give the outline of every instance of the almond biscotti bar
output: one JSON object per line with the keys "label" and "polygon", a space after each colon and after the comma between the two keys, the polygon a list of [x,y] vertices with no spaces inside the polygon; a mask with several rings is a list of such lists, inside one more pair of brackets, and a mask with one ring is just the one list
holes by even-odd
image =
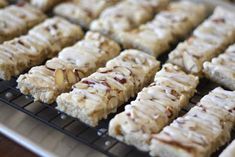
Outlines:
{"label": "almond biscotti bar", "polygon": [[39,10],[27,4],[22,4],[24,5],[12,5],[0,10],[0,34],[1,32],[0,39],[0,43],[2,43],[5,41],[9,40],[26,33],[29,29],[43,21],[46,17],[46,15]]}
{"label": "almond biscotti bar", "polygon": [[90,28],[91,30],[100,32],[116,40],[117,40],[117,35],[121,32],[130,30],[144,23],[153,18],[154,14],[158,11],[162,9],[167,5],[169,0],[151,0],[147,1],[143,0],[125,0],[123,1],[122,1],[116,5],[108,8],[103,11],[100,16],[99,19],[95,20],[91,23]]}
{"label": "almond biscotti bar", "polygon": [[213,58],[211,62],[205,62],[203,65],[203,70],[206,77],[228,88],[232,90],[235,90],[235,44],[233,44],[227,49],[225,53],[220,55],[216,58]]}
{"label": "almond biscotti bar", "polygon": [[181,67],[188,72],[192,73],[196,75],[202,76],[203,64],[206,61],[212,60],[211,59],[224,51],[228,45],[235,42],[235,13],[229,10],[219,7],[217,7],[211,17],[210,17],[205,21],[196,29],[194,31],[192,36],[187,40],[179,44],[176,49],[172,51],[169,55],[169,62],[177,65]]}
{"label": "almond biscotti bar", "polygon": [[235,139],[234,139],[231,144],[228,145],[219,156],[220,157],[234,157],[235,155]]}
{"label": "almond biscotti bar", "polygon": [[220,147],[226,143],[230,140],[230,133],[235,123],[235,91],[228,91],[218,87],[202,98],[198,104],[182,117],[180,117],[173,121],[170,125],[166,127],[158,134],[153,135],[152,137],[150,149],[151,150],[150,154],[153,156],[170,157],[208,157]]}
{"label": "almond biscotti bar", "polygon": [[71,116],[77,118],[87,124],[92,126],[96,126],[101,119],[107,118],[108,115],[113,112],[116,112],[117,108],[132,97],[136,95],[139,90],[151,82],[155,73],[159,68],[160,64],[155,58],[137,50],[130,50],[132,49],[124,51],[117,57],[107,62],[106,67],[98,69],[97,71],[88,77],[82,79],[79,83],[75,84],[73,90],[68,93],[64,93],[57,97],[57,109],[61,111],[66,113]]}
{"label": "almond biscotti bar", "polygon": [[18,81],[18,87],[23,94],[29,94],[33,96],[35,101],[39,100],[45,103],[52,103],[56,100],[57,96],[64,92],[67,92],[71,89],[72,85],[80,81],[84,77],[86,77],[98,69],[99,67],[104,66],[107,61],[113,58],[119,54],[120,48],[118,44],[111,40],[103,36],[98,33],[91,32],[87,32],[84,39],[78,42],[74,45],[66,48],[61,51],[58,55],[59,56],[47,61],[45,65],[33,67],[28,73],[19,76]]}
{"label": "almond biscotti bar", "polygon": [[63,48],[72,44],[83,37],[83,33],[80,27],[72,24],[65,20],[57,17],[55,17],[45,21],[37,26],[30,30],[27,35],[5,42],[0,46],[0,78],[5,80],[9,80],[13,76],[15,76],[21,73],[25,70],[33,66],[40,64],[47,59],[53,57]]}
{"label": "almond biscotti bar", "polygon": [[48,11],[61,2],[65,0],[30,0],[30,4],[39,9],[46,12],[47,11]]}
{"label": "almond biscotti bar", "polygon": [[0,8],[2,8],[8,5],[8,2],[5,0],[0,0]]}
{"label": "almond biscotti bar", "polygon": [[166,9],[158,13],[152,21],[142,25],[138,28],[125,32],[121,32],[117,35],[118,41],[122,44],[124,48],[134,48],[139,49],[147,53],[156,57],[170,49],[171,46],[179,40],[185,38],[192,30],[196,26],[206,17],[206,10],[204,5],[195,3],[188,1],[180,1],[178,2],[174,2],[170,3]]}
{"label": "almond biscotti bar", "polygon": [[188,104],[189,100],[193,95],[196,90],[196,87],[199,82],[198,77],[185,73],[176,66],[168,63],[164,65],[160,71],[156,73],[154,82],[147,87],[142,90],[137,96],[136,100],[132,101],[129,105],[125,106],[125,111],[118,114],[110,121],[109,126],[109,135],[130,145],[133,145],[139,149],[143,151],[149,151],[150,142],[152,134],[157,133],[161,131],[163,127],[170,123],[178,114],[181,109]]}
{"label": "almond biscotti bar", "polygon": [[78,1],[74,0],[73,1],[65,2],[60,4],[54,8],[54,13],[59,16],[61,16],[65,18],[74,23],[78,24],[87,29],[88,29],[90,24],[92,20],[96,19],[101,13],[104,9],[117,3],[119,1],[117,0],[76,0]]}

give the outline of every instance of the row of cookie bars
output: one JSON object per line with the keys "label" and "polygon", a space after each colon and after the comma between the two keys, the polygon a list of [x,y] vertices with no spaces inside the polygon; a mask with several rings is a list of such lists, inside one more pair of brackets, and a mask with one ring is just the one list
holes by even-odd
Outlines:
{"label": "row of cookie bars", "polygon": [[25,70],[33,66],[40,64],[49,58],[53,57],[63,48],[72,44],[83,36],[83,33],[80,27],[72,24],[63,19],[57,17],[53,17],[55,18],[48,19],[42,23],[30,30],[27,35],[19,37],[9,41],[3,43],[0,47],[0,78],[2,79],[9,80],[13,76],[15,76],[21,73]]}
{"label": "row of cookie bars", "polygon": [[136,99],[130,103],[130,105],[125,106],[125,111],[118,114],[110,121],[109,128],[109,135],[110,135],[130,145],[134,145],[139,149],[143,151],[149,151],[150,142],[152,134],[158,133],[177,116],[181,109],[187,105],[189,101],[189,99],[193,96],[199,81],[198,77],[185,73],[176,66],[168,63],[164,65],[160,71],[156,73],[154,82],[144,89],[138,94]]}
{"label": "row of cookie bars", "polygon": [[43,21],[46,17],[46,15],[39,10],[38,10],[27,4],[24,4],[20,5],[12,5],[0,10],[0,34],[1,32],[0,39],[0,43],[5,42],[3,41],[9,40],[26,33],[29,29]]}
{"label": "row of cookie bars", "polygon": [[223,52],[229,44],[235,43],[235,14],[234,12],[221,7],[217,7],[212,15],[197,28],[195,29],[193,33],[189,39],[179,44],[176,49],[172,51],[169,55],[169,59],[168,61],[181,67],[186,71],[202,77],[203,63],[210,60],[214,57]]}
{"label": "row of cookie bars", "polygon": [[97,70],[97,71],[88,77],[82,79],[79,83],[75,84],[73,90],[70,92],[61,94],[57,99],[57,109],[83,121],[85,123],[92,126],[96,126],[101,119],[107,118],[109,113],[116,112],[117,108],[125,102],[127,102],[130,98],[135,96],[143,87],[149,84],[152,80],[155,73],[159,68],[160,64],[155,58],[149,55],[137,50],[132,50],[130,49],[123,52],[117,57],[107,62],[106,66]]}
{"label": "row of cookie bars", "polygon": [[98,19],[93,21],[90,26],[90,30],[97,31],[110,37],[114,39],[119,32],[126,31],[130,30],[148,21],[153,18],[154,14],[160,10],[166,7],[169,1],[170,0],[147,0],[149,1],[141,0],[124,0],[112,7],[107,8],[107,9],[102,12]]}
{"label": "row of cookie bars", "polygon": [[99,68],[99,67],[104,66],[107,61],[113,58],[119,54],[120,48],[118,44],[111,40],[103,36],[98,33],[91,32],[87,32],[85,38],[77,43],[71,47],[66,48],[61,51],[58,56],[46,62],[46,64],[42,66],[38,66],[34,67],[27,73],[19,76],[18,81],[18,87],[22,93],[26,94],[30,94],[34,97],[34,101],[39,100],[45,103],[53,103],[56,99],[58,95],[64,92],[71,90],[72,85],[80,81],[84,77],[88,76]]}
{"label": "row of cookie bars", "polygon": [[117,0],[104,0],[100,1],[94,0],[80,0],[78,1],[75,0],[71,1],[62,3],[55,7],[54,11],[53,11],[55,15],[61,16],[65,18],[74,23],[78,24],[83,27],[87,29],[89,28],[90,23],[100,15],[102,11],[106,9],[106,8],[115,4],[119,1]]}
{"label": "row of cookie bars", "polygon": [[169,50],[172,46],[174,44],[181,39],[184,39],[192,30],[195,27],[206,17],[206,9],[204,5],[195,3],[188,1],[180,1],[176,2],[171,2],[165,10],[159,12],[152,21],[142,25],[138,28],[128,31],[118,33],[115,38],[122,44],[124,48],[135,48],[146,52],[156,57],[165,52]]}
{"label": "row of cookie bars", "polygon": [[153,156],[170,157],[208,157],[220,147],[225,144],[230,140],[230,136],[231,131],[234,127],[235,121],[235,91],[227,91],[221,88],[222,87],[218,87],[213,90],[207,95],[202,98],[198,104],[182,117],[180,117],[173,121],[170,125],[166,127],[158,134],[152,135],[150,150],[151,150],[150,154]]}

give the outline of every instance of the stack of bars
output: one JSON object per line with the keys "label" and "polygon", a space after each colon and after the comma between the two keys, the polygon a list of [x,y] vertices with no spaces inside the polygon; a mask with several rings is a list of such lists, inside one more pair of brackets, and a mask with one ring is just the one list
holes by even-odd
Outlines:
{"label": "stack of bars", "polygon": [[91,23],[90,28],[91,30],[100,32],[114,39],[116,39],[116,35],[120,32],[125,31],[127,31],[139,26],[139,25],[144,23],[153,18],[154,14],[167,6],[169,0],[150,0],[146,1],[140,0],[124,0],[112,7],[110,7],[103,11],[99,17],[99,19],[95,20]]}
{"label": "stack of bars", "polygon": [[138,28],[123,32],[118,33],[115,38],[122,44],[124,48],[136,48],[140,50],[144,51],[156,57],[165,52],[169,50],[172,46],[174,44],[178,41],[185,38],[192,30],[195,27],[206,17],[206,10],[204,4],[198,4],[188,1],[182,1],[178,2],[173,2],[169,4],[167,8],[156,15],[152,21],[142,25]]}
{"label": "stack of bars", "polygon": [[118,0],[73,0],[71,1],[62,3],[55,7],[54,12],[56,15],[61,16],[65,18],[74,23],[78,24],[87,29],[89,28],[90,23],[100,15],[102,11],[118,2]]}
{"label": "stack of bars", "polygon": [[141,91],[137,96],[136,100],[132,101],[130,105],[125,106],[125,111],[118,114],[110,121],[109,130],[109,135],[110,135],[128,144],[136,146],[139,149],[143,151],[149,151],[149,147],[152,134],[158,133],[165,126],[171,122],[175,118],[176,118],[181,109],[186,106],[196,90],[197,84],[199,83],[199,79],[193,75],[189,75],[185,73],[176,66],[169,64],[165,64],[160,71],[156,73],[154,82],[149,86]]}
{"label": "stack of bars", "polygon": [[[3,9],[0,10],[0,33],[1,31],[0,40],[0,44],[4,42],[5,41],[9,40],[26,33],[29,29],[43,21],[46,17],[46,15],[44,14],[39,10],[30,6],[30,5],[25,4],[23,5],[12,5]],[[0,0],[0,4],[1,6],[1,2]]]}
{"label": "stack of bars", "polygon": [[171,157],[208,157],[214,152],[221,146],[227,143],[230,139],[230,133],[235,123],[235,91],[227,91],[219,87],[218,87],[202,98],[198,104],[182,117],[180,117],[175,120],[168,126],[163,129],[160,133],[156,135],[152,135],[151,145],[150,148],[152,156]]}
{"label": "stack of bars", "polygon": [[159,68],[159,62],[155,60],[155,58],[137,50],[126,50],[117,57],[107,62],[106,67],[98,69],[95,73],[86,78],[83,78],[79,83],[75,84],[73,90],[69,93],[64,93],[60,95],[57,99],[57,109],[83,121],[85,123],[92,126],[96,126],[100,120],[107,117],[109,113],[116,112],[117,108],[132,97],[136,95],[142,88],[150,83],[155,73]]}
{"label": "stack of bars", "polygon": [[0,8],[4,7],[8,5],[8,2],[5,0],[0,0]]}
{"label": "stack of bars", "polygon": [[58,95],[71,89],[72,85],[80,81],[82,78],[87,76],[97,70],[99,67],[104,66],[107,61],[113,58],[119,54],[120,48],[118,44],[111,40],[103,36],[98,33],[91,32],[87,32],[85,38],[74,45],[70,47],[63,49],[58,55],[58,56],[48,61],[47,61],[45,65],[33,67],[28,73],[20,76],[17,81],[18,83],[18,87],[22,93],[27,94],[31,94],[34,98],[34,100],[39,100],[46,103],[53,103]]}
{"label": "stack of bars", "polygon": [[203,65],[203,70],[205,75],[210,79],[228,88],[228,89],[235,90],[235,44],[233,44],[227,49],[225,53],[220,55],[216,58],[213,58],[211,62],[205,62]]}
{"label": "stack of bars", "polygon": [[51,9],[56,5],[65,0],[29,0],[31,5],[32,5],[37,8],[45,12],[50,10]]}
{"label": "stack of bars", "polygon": [[80,27],[72,24],[63,19],[57,17],[53,17],[55,18],[48,19],[42,23],[30,30],[27,35],[5,42],[0,46],[0,78],[8,80],[13,76],[15,76],[21,73],[25,70],[33,66],[40,64],[48,58],[55,56],[61,49],[72,44],[83,36],[83,33]]}
{"label": "stack of bars", "polygon": [[213,15],[208,19],[201,24],[197,29],[195,29],[191,37],[187,40],[179,44],[176,49],[169,54],[169,62],[177,65],[181,67],[186,71],[202,77],[203,62],[211,60],[214,57],[221,53],[230,44],[235,43],[235,13],[229,10],[219,7],[217,7],[214,11]]}

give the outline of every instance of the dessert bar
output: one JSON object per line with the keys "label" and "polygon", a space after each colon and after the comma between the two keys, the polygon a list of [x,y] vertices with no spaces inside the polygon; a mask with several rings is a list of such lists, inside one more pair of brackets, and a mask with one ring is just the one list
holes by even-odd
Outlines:
{"label": "dessert bar", "polygon": [[136,48],[156,57],[170,49],[172,46],[174,44],[181,39],[184,39],[192,30],[195,27],[206,17],[206,10],[204,5],[195,3],[188,1],[180,1],[178,2],[171,2],[165,10],[161,11],[157,14],[153,20],[145,24],[144,24],[137,28],[129,31],[120,32],[116,37],[118,41],[122,44],[124,48]]}
{"label": "dessert bar", "polygon": [[83,37],[83,33],[80,27],[72,24],[62,18],[54,17],[55,18],[48,19],[42,23],[36,26],[28,32],[28,34],[3,43],[0,47],[0,78],[5,80],[9,80],[13,76],[15,76],[21,73],[25,70],[33,66],[40,64],[49,58],[53,57],[63,48],[72,44]]}
{"label": "dessert bar", "polygon": [[34,98],[35,101],[39,100],[45,103],[53,103],[56,99],[58,95],[71,89],[72,85],[78,82],[83,78],[96,71],[100,67],[105,65],[108,60],[113,58],[119,54],[120,48],[118,44],[111,40],[103,36],[98,33],[91,32],[87,32],[84,39],[78,42],[74,45],[70,47],[65,48],[59,53],[57,57],[47,61],[45,65],[33,67],[28,73],[19,76],[18,81],[18,87],[22,93],[27,94],[31,94]]}
{"label": "dessert bar", "polygon": [[152,135],[150,150],[151,150],[150,154],[153,156],[170,157],[208,157],[214,152],[221,146],[227,143],[230,139],[230,133],[235,123],[235,91],[229,91],[225,90],[220,87],[218,87],[213,90],[207,95],[202,98],[199,103],[195,106],[187,113],[182,117],[180,117],[173,121],[170,125],[166,127],[158,134]]}
{"label": "dessert bar", "polygon": [[214,81],[232,90],[235,90],[235,44],[233,44],[227,49],[225,53],[220,55],[216,58],[213,58],[211,62],[205,62],[203,65],[203,70],[205,74],[205,76]]}
{"label": "dessert bar", "polygon": [[117,108],[127,101],[132,97],[136,95],[138,91],[151,82],[155,73],[159,68],[160,64],[155,58],[137,50],[126,50],[117,57],[107,62],[106,67],[98,69],[97,71],[88,77],[82,79],[79,83],[75,84],[73,90],[68,93],[64,93],[57,97],[57,109],[71,116],[79,119],[85,123],[92,126],[96,126],[100,120],[106,118],[111,113],[116,112]]}
{"label": "dessert bar", "polygon": [[209,61],[216,56],[224,51],[228,45],[235,42],[235,13],[227,9],[221,7],[217,7],[212,15],[206,20],[196,29],[194,31],[191,37],[185,41],[179,44],[176,49],[172,51],[169,55],[169,62],[177,65],[181,67],[186,71],[192,73],[196,75],[202,76],[203,64],[205,61]]}
{"label": "dessert bar", "polygon": [[46,16],[46,15],[39,10],[27,4],[22,4],[24,5],[12,5],[0,10],[0,34],[1,32],[0,39],[0,43],[2,43],[5,41],[9,40],[26,33],[29,29],[45,20]]}
{"label": "dessert bar", "polygon": [[80,1],[72,0],[74,1],[65,2],[60,4],[54,8],[54,13],[59,16],[61,16],[76,24],[78,24],[83,27],[87,29],[89,28],[90,23],[100,15],[102,11],[108,7],[113,5],[117,3],[119,1],[117,0],[78,0]]}
{"label": "dessert bar", "polygon": [[144,89],[138,94],[136,99],[130,103],[130,105],[125,106],[125,111],[118,114],[110,121],[109,128],[109,135],[110,135],[130,145],[134,145],[139,149],[143,151],[149,151],[149,147],[152,134],[157,133],[161,131],[163,127],[170,123],[178,114],[182,108],[186,106],[196,90],[197,85],[199,81],[198,77],[185,73],[176,66],[168,63],[164,65],[160,71],[156,73],[154,82]]}

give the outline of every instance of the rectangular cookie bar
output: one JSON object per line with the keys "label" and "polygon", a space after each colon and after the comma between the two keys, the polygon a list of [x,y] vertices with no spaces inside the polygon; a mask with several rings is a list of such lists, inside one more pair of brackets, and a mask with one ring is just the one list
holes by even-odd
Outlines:
{"label": "rectangular cookie bar", "polygon": [[65,20],[57,17],[55,17],[45,21],[37,26],[30,30],[27,35],[19,37],[9,41],[3,43],[0,47],[0,78],[5,80],[9,80],[13,76],[15,76],[21,73],[25,70],[33,66],[40,64],[47,59],[53,57],[63,48],[72,44],[83,37],[83,33],[80,27],[72,24]]}
{"label": "rectangular cookie bar", "polygon": [[202,98],[199,103],[195,106],[187,113],[182,117],[180,117],[173,121],[170,125],[166,127],[158,134],[153,135],[152,137],[150,149],[151,150],[150,154],[153,156],[169,157],[208,157],[214,152],[221,146],[228,142],[230,138],[230,133],[235,123],[235,91],[228,91],[218,87],[213,90],[207,95]]}
{"label": "rectangular cookie bar", "polygon": [[154,14],[158,11],[163,8],[167,5],[169,0],[152,0],[148,1],[138,0],[126,0],[122,1],[116,5],[108,8],[103,11],[100,16],[99,19],[95,20],[91,23],[90,28],[91,30],[100,32],[116,40],[116,35],[118,35],[120,31],[121,32],[130,30],[144,23],[153,18]]}
{"label": "rectangular cookie bar", "polygon": [[137,50],[125,50],[117,57],[107,62],[106,67],[98,69],[97,71],[88,77],[82,79],[79,83],[75,84],[73,90],[68,93],[64,93],[57,97],[57,109],[73,117],[77,118],[83,122],[91,126],[96,126],[100,120],[106,118],[111,113],[116,112],[117,108],[127,101],[136,94],[142,88],[148,84],[152,80],[155,73],[158,69],[160,65],[158,61],[155,60],[155,58]]}
{"label": "rectangular cookie bar", "polygon": [[51,9],[56,5],[63,1],[64,0],[30,0],[30,4],[39,9],[45,12],[50,10]]}
{"label": "rectangular cookie bar", "polygon": [[204,5],[195,3],[188,1],[179,1],[170,3],[166,9],[158,13],[152,21],[142,25],[135,29],[128,31],[121,32],[117,35],[118,41],[122,44],[124,48],[134,48],[139,49],[147,53],[156,57],[170,49],[171,45],[175,43],[179,40],[185,38],[192,30],[196,26],[206,17],[206,10]]}
{"label": "rectangular cookie bar", "polygon": [[12,5],[0,10],[0,34],[1,32],[0,39],[0,43],[9,40],[26,33],[29,29],[38,24],[42,22],[46,17],[46,15],[39,10],[27,4],[22,4],[24,5]]}
{"label": "rectangular cookie bar", "polygon": [[113,137],[130,145],[133,145],[139,149],[143,151],[149,151],[151,135],[157,133],[162,130],[162,128],[168,124],[177,116],[179,112],[184,106],[188,104],[190,98],[194,93],[196,91],[196,87],[199,82],[198,77],[185,73],[176,66],[168,63],[168,64],[163,65],[163,67],[160,71],[156,73],[154,82],[149,86],[145,88],[138,94],[136,99],[130,103],[130,105],[125,106],[125,111],[118,114],[110,121],[109,126],[109,134]]}
{"label": "rectangular cookie bar", "polygon": [[169,55],[169,62],[177,65],[181,67],[186,71],[193,74],[197,75],[202,76],[203,64],[206,61],[208,61],[222,52],[227,46],[235,41],[235,13],[229,10],[219,7],[217,7],[211,17],[204,21],[198,28],[194,30],[193,35],[187,40],[179,44],[176,49],[172,51]]}
{"label": "rectangular cookie bar", "polygon": [[5,0],[0,0],[0,8],[2,8],[8,5],[8,2]]}
{"label": "rectangular cookie bar", "polygon": [[235,90],[235,44],[233,44],[227,49],[225,53],[220,55],[216,58],[213,58],[211,62],[205,62],[203,65],[203,70],[206,77],[228,88],[232,90]]}
{"label": "rectangular cookie bar", "polygon": [[45,65],[33,67],[28,73],[19,76],[18,81],[18,87],[23,94],[31,94],[34,98],[35,101],[39,100],[45,103],[52,103],[56,100],[57,96],[64,92],[69,91],[73,85],[85,77],[97,70],[99,67],[104,66],[107,61],[113,58],[119,54],[120,48],[118,44],[111,40],[103,36],[98,33],[91,32],[87,32],[85,38],[74,45],[66,48],[61,51],[58,55],[59,56],[47,61]]}
{"label": "rectangular cookie bar", "polygon": [[228,145],[219,156],[220,157],[234,157],[235,155],[235,139],[234,139],[231,144]]}
{"label": "rectangular cookie bar", "polygon": [[119,1],[117,0],[101,0],[103,1],[97,0],[78,0],[80,1],[65,2],[60,4],[54,8],[54,13],[59,16],[61,16],[65,18],[74,23],[78,24],[87,29],[88,29],[90,24],[92,20],[96,19],[101,13],[104,9],[117,3]]}

